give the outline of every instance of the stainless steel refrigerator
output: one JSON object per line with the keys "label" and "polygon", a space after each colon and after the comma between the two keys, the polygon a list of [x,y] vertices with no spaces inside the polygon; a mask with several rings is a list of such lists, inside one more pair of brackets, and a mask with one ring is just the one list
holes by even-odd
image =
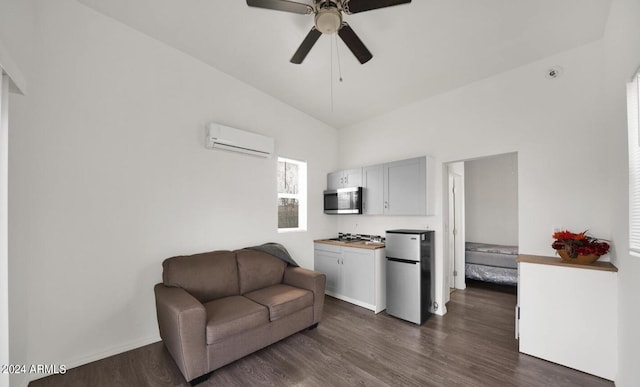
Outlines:
{"label": "stainless steel refrigerator", "polygon": [[386,258],[387,314],[415,323],[420,325],[429,318],[433,310],[433,298],[435,291],[433,274],[434,270],[434,231],[401,229],[386,231],[386,240],[385,244]]}

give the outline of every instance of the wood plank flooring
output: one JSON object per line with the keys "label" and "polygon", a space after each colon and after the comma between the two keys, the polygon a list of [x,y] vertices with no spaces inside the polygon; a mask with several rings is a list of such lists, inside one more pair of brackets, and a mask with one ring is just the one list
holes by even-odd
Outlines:
{"label": "wood plank flooring", "polygon": [[[330,297],[326,297],[324,318],[317,329],[294,335],[218,370],[202,386],[453,386],[614,386],[612,382],[520,353],[514,335],[514,317],[516,295],[481,286],[473,287],[452,293],[447,316],[434,316],[420,327],[382,313],[375,315],[370,311]],[[30,387],[63,386],[189,386],[161,342],[147,346],[70,370],[64,375],[54,375],[30,383]]]}

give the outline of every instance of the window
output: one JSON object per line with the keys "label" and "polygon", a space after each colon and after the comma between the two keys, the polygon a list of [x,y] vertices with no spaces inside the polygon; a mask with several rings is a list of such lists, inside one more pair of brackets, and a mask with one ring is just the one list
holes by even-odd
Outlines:
{"label": "window", "polygon": [[629,159],[629,243],[630,253],[634,255],[640,256],[640,141],[639,135],[640,125],[640,69],[627,86],[628,114],[628,137]]}
{"label": "window", "polygon": [[307,165],[305,162],[282,158],[278,157],[278,164],[277,183],[278,189],[278,232],[297,231],[305,231],[307,226]]}

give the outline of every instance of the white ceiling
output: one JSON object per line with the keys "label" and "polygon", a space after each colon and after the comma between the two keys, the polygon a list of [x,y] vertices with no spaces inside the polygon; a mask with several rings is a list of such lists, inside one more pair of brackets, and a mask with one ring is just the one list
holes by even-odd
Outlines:
{"label": "white ceiling", "polygon": [[[204,62],[336,128],[341,128],[414,102],[602,38],[611,0],[415,0],[409,4],[344,16],[347,21],[372,53],[374,58],[362,66],[341,41],[333,36],[322,35],[301,66],[288,61],[313,25],[313,17],[250,7],[242,0],[77,0],[90,7]],[[297,0],[311,5],[312,0]],[[343,81],[338,80],[340,67]]]}

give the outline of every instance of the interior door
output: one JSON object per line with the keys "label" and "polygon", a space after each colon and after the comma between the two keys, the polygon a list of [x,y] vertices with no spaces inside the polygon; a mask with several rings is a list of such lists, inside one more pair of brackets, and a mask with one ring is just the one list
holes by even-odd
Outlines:
{"label": "interior door", "polygon": [[448,253],[448,285],[449,289],[455,289],[456,259],[455,260],[456,248],[455,249],[456,232],[457,226],[455,220],[456,205],[455,204],[455,181],[453,173],[449,172],[448,177],[448,221],[447,237]]}
{"label": "interior door", "polygon": [[448,226],[446,237],[447,249],[447,277],[450,289],[466,289],[465,278],[465,235],[464,231],[465,227],[464,220],[464,162],[456,162],[448,165],[448,180],[447,184],[448,198],[447,220]]}

